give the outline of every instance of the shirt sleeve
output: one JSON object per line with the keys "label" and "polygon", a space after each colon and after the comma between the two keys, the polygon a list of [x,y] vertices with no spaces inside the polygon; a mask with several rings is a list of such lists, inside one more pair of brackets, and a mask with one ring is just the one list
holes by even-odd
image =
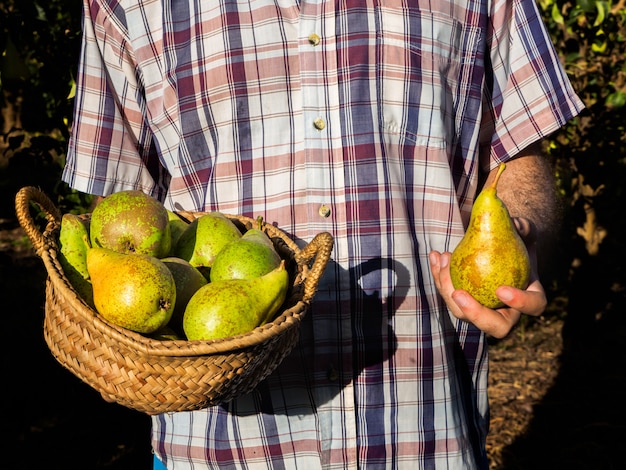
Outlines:
{"label": "shirt sleeve", "polygon": [[137,69],[131,44],[128,40],[122,14],[119,18],[114,12],[107,10],[106,3],[85,0],[83,16],[83,35],[79,65],[72,130],[68,147],[67,159],[62,178],[73,188],[90,194],[103,195],[126,189],[139,189],[156,197],[163,197],[167,183],[167,174],[159,162],[158,153],[142,113],[141,86],[137,78]]}
{"label": "shirt sleeve", "polygon": [[494,2],[490,23],[488,54],[491,65],[486,67],[483,122],[481,133],[481,143],[490,149],[483,154],[489,159],[481,163],[486,170],[494,169],[500,162],[513,157],[527,146],[554,132],[583,109],[584,105],[576,95],[564,70],[534,0],[499,0]]}

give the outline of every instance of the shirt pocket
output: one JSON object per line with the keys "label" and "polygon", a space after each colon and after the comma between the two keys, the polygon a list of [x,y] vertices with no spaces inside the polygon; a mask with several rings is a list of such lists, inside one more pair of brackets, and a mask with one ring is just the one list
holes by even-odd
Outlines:
{"label": "shirt pocket", "polygon": [[399,134],[407,141],[419,146],[446,147],[457,145],[468,124],[475,135],[481,111],[484,54],[481,49],[481,28],[465,25],[454,19],[427,12],[383,8],[379,21],[377,45],[381,59],[377,74],[381,100],[383,125],[385,132]]}

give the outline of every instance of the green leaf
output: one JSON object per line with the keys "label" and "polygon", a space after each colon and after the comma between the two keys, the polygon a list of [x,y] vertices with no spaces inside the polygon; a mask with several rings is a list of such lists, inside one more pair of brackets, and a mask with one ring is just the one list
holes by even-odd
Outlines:
{"label": "green leaf", "polygon": [[45,10],[37,3],[35,1],[34,6],[37,12],[37,20],[45,22],[46,21],[47,21]]}
{"label": "green leaf", "polygon": [[617,91],[608,95],[605,101],[606,106],[614,109],[624,107],[626,104],[626,93],[621,91]]}
{"label": "green leaf", "polygon": [[592,12],[594,9],[594,3],[597,3],[590,0],[578,0],[576,3],[577,7],[581,9],[586,12]]}
{"label": "green leaf", "polygon": [[542,11],[547,11],[549,6],[554,4],[554,0],[540,0],[540,6]]}
{"label": "green leaf", "polygon": [[561,25],[564,24],[564,19],[556,3],[554,3],[552,7],[551,14],[551,16],[554,22]]}
{"label": "green leaf", "polygon": [[71,99],[75,97],[76,91],[76,82],[72,76],[71,85],[71,87],[69,93],[67,97],[67,99]]}
{"label": "green leaf", "polygon": [[596,27],[600,25],[604,22],[608,8],[608,4],[604,1],[597,1],[596,4],[597,16],[593,26]]}
{"label": "green leaf", "polygon": [[600,54],[606,53],[605,52],[607,48],[607,41],[602,41],[604,42],[598,43],[594,42],[591,47],[593,52]]}

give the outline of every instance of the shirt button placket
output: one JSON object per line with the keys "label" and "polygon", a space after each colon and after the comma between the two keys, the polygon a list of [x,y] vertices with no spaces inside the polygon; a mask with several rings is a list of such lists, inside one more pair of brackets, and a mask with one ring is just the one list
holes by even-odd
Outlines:
{"label": "shirt button placket", "polygon": [[322,192],[326,190],[329,179],[328,167],[323,163],[327,161],[329,152],[327,135],[330,131],[330,124],[327,112],[328,100],[325,80],[323,56],[325,52],[323,13],[324,5],[326,0],[302,0],[300,4],[300,42],[303,114],[305,121],[305,136],[306,156],[309,166],[307,175],[309,184],[310,194],[316,194],[309,199],[311,215],[325,219],[330,216],[330,210],[325,201],[319,199]]}
{"label": "shirt button placket", "polygon": [[[326,123],[323,117],[319,116],[313,120],[313,124],[315,128],[319,131],[325,130]],[[320,45],[321,40],[320,36],[316,33],[311,33],[308,37],[309,44],[315,47]]]}
{"label": "shirt button placket", "polygon": [[[304,133],[304,157],[306,165],[306,208],[308,220],[318,230],[327,230],[334,234],[336,224],[340,225],[343,219],[343,171],[334,165],[336,158],[341,158],[341,151],[334,149],[333,145],[341,145],[340,126],[340,92],[336,75],[336,44],[337,18],[333,15],[337,5],[330,0],[301,0],[300,7],[299,41],[303,129]],[[343,378],[351,376],[351,345],[342,343],[351,334],[351,320],[349,316],[330,312],[321,312],[311,324],[313,337],[323,341],[313,346],[316,360],[313,368],[317,377],[326,379],[325,387],[317,387],[313,394],[317,403],[316,427],[324,460],[337,453],[348,457],[349,464],[346,469],[356,468],[357,431],[354,393],[351,382],[344,383]],[[346,241],[334,244],[334,254],[340,245]],[[329,299],[335,299],[335,294],[328,292]]]}

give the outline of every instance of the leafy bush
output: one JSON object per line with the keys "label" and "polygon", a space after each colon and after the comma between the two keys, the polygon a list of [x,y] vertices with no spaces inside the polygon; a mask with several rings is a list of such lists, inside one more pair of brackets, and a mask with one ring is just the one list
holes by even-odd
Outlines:
{"label": "leafy bush", "polygon": [[0,49],[2,56],[0,67],[0,106],[2,110],[2,138],[0,142],[0,218],[12,218],[14,214],[13,202],[15,193],[23,186],[30,185],[41,187],[54,201],[63,212],[84,212],[91,202],[91,197],[75,192],[59,179],[63,167],[73,104],[70,98],[72,92],[81,36],[81,0],[48,0],[39,2],[32,0],[9,0],[0,4],[1,25],[0,36]]}
{"label": "leafy bush", "polygon": [[[568,296],[570,301],[569,311],[590,309],[589,315],[609,309],[616,300],[623,304],[625,284],[623,264],[626,257],[626,220],[624,216],[626,171],[626,12],[624,0],[617,3],[587,0],[570,1],[556,0],[539,0],[544,18],[572,84],[586,105],[586,110],[549,139],[549,151],[555,161],[557,175],[566,206],[559,261],[562,268],[552,294]],[[572,305],[573,299],[582,305]]]}

